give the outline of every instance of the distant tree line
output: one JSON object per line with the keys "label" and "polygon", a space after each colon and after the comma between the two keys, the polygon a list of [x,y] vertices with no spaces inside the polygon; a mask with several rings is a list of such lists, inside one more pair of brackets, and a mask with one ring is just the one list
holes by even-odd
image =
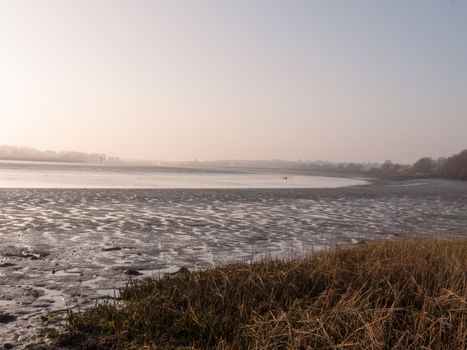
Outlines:
{"label": "distant tree line", "polygon": [[423,157],[416,161],[413,165],[394,163],[389,159],[382,163],[368,162],[363,163],[347,162],[343,162],[339,163],[326,161],[307,161],[299,160],[295,161],[273,160],[224,160],[199,162],[201,161],[186,162],[182,165],[197,166],[221,167],[236,168],[255,168],[281,170],[295,170],[350,173],[363,175],[386,176],[392,177],[395,176],[425,176],[467,180],[467,149],[459,153],[447,158],[443,158],[434,159],[430,157]]}
{"label": "distant tree line", "polygon": [[447,158],[442,157],[437,159],[434,159],[430,157],[423,157],[418,160],[411,166],[396,164],[388,160],[379,168],[372,169],[372,172],[387,175],[395,175],[393,174],[416,176],[433,176],[454,179],[467,180],[467,149],[459,153]]}
{"label": "distant tree line", "polygon": [[183,163],[184,165],[217,167],[236,168],[260,168],[258,169],[291,170],[315,171],[344,172],[359,173],[368,171],[371,169],[380,168],[382,163],[370,162],[361,163],[351,162],[335,162],[316,160],[318,161],[302,160],[290,161],[275,159],[271,160],[229,160],[207,161],[200,162],[200,161],[187,162]]}
{"label": "distant tree line", "polygon": [[456,179],[467,180],[467,149],[459,153],[447,158],[443,158],[433,159],[429,157],[424,157],[415,162],[411,168],[412,172],[420,174],[430,174],[447,178]]}
{"label": "distant tree line", "polygon": [[55,152],[57,151],[42,151],[29,147],[4,146],[0,146],[0,160],[36,161],[51,162],[85,163],[99,164],[120,163],[120,159],[117,157],[112,157],[105,154],[93,153],[87,153],[71,151]]}

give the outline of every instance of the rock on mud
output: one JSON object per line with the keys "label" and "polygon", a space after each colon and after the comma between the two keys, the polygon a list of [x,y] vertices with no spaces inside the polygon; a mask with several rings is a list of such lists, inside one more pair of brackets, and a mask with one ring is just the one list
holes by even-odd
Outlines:
{"label": "rock on mud", "polygon": [[132,276],[138,276],[142,275],[142,273],[134,269],[128,269],[124,271],[124,274]]}
{"label": "rock on mud", "polygon": [[102,251],[106,252],[119,251],[123,249],[120,247],[110,247],[106,248],[102,248]]}
{"label": "rock on mud", "polygon": [[4,324],[12,322],[16,320],[16,317],[11,315],[7,313],[0,313],[0,324]]}

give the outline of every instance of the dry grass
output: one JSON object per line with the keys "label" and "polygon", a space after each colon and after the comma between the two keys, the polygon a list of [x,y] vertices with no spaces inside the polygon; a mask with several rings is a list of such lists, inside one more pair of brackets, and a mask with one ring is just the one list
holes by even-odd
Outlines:
{"label": "dry grass", "polygon": [[380,242],[339,248],[312,256],[288,261],[269,260],[252,264],[236,264],[169,279],[146,279],[130,285],[121,291],[121,305],[108,303],[79,314],[71,314],[68,325],[61,334],[55,334],[56,347],[100,349],[114,348],[118,349],[145,348],[170,349],[176,348],[215,349],[467,349],[467,240],[434,240],[412,239]]}

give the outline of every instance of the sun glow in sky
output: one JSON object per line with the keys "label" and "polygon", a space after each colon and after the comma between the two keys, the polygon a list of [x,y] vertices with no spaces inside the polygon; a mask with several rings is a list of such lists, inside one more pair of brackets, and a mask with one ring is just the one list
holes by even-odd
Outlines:
{"label": "sun glow in sky", "polygon": [[346,1],[202,0],[198,1],[108,0],[17,0],[0,2],[0,144],[27,145],[42,149],[102,152],[127,158],[164,160],[261,159],[318,159],[361,161],[386,160],[411,162],[424,155],[439,156],[455,153],[467,147],[467,2],[426,0]]}

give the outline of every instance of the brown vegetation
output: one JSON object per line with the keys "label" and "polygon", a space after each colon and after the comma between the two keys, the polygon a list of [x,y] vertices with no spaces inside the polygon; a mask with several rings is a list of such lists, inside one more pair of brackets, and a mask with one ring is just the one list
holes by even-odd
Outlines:
{"label": "brown vegetation", "polygon": [[53,334],[58,348],[113,348],[118,349],[141,348],[171,349],[175,348],[216,349],[466,349],[467,342],[467,240],[437,240],[413,239],[361,244],[343,247],[294,260],[271,260],[250,264],[238,264],[182,275],[176,278],[146,279],[131,284],[121,291],[121,299],[117,304],[109,303],[97,306],[83,313],[70,314],[69,323],[63,332]]}
{"label": "brown vegetation", "polygon": [[444,161],[442,166],[440,170],[442,175],[449,178],[467,180],[467,149],[457,154],[452,156],[448,158]]}

